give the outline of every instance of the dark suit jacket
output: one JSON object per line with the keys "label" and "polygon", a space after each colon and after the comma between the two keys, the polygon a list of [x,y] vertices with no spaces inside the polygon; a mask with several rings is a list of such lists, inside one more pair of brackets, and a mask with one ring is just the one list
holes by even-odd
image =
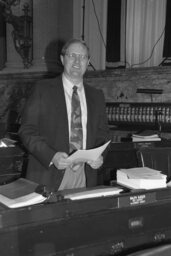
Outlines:
{"label": "dark suit jacket", "polygon": [[[58,188],[62,180],[64,172],[55,168],[54,165],[48,167],[55,153],[59,151],[69,153],[69,141],[68,120],[63,85],[61,76],[56,78],[46,79],[39,81],[30,97],[29,98],[24,108],[21,120],[21,127],[19,131],[19,135],[24,145],[29,153],[29,160],[27,169],[26,178],[47,186],[51,191]],[[87,85],[85,87],[85,92],[87,104],[87,110],[88,114],[87,121],[87,141],[86,148],[88,149],[93,148],[102,144],[107,140],[108,132],[107,117],[106,117],[104,96],[103,92]],[[87,186],[97,186],[97,170],[92,170],[87,164],[86,169],[86,178]]]}

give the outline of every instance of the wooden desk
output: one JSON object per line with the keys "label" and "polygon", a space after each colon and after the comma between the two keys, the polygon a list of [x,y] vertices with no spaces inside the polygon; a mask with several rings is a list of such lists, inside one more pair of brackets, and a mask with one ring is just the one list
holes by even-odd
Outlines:
{"label": "wooden desk", "polygon": [[135,251],[143,247],[149,247],[167,243],[171,243],[171,220],[170,216],[171,208],[171,189],[158,189],[158,190],[130,192],[124,193],[119,196],[112,196],[104,198],[88,199],[76,201],[65,200],[60,202],[43,204],[16,209],[7,209],[1,205],[0,210],[0,248],[1,256],[25,256],[29,255],[40,256],[58,255],[63,256],[80,256],[119,255],[127,255],[126,253]]}

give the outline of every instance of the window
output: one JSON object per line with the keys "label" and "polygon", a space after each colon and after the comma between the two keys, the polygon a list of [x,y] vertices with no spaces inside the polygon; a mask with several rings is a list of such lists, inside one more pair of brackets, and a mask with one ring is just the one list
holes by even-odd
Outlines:
{"label": "window", "polygon": [[[107,42],[106,53],[106,68],[125,67],[145,67],[158,66],[163,60],[164,38],[167,43],[167,48],[165,42],[165,48],[164,53],[166,56],[166,51],[171,57],[171,37],[169,31],[171,24],[171,19],[168,14],[167,20],[170,20],[170,25],[168,29],[166,25],[166,32],[165,29],[166,5],[171,6],[170,2],[166,0],[145,0],[141,1],[133,0],[129,1],[125,0],[115,0],[117,1],[108,0],[107,27],[107,34],[106,38]],[[170,13],[171,8],[166,13]]]}
{"label": "window", "polygon": [[164,65],[169,65],[167,64],[171,65],[171,15],[170,17],[171,9],[171,1],[169,1],[167,0],[167,3],[166,18],[165,35],[164,44],[163,54],[164,60],[162,63]]}
{"label": "window", "polygon": [[126,1],[124,0],[118,0],[114,1],[112,0],[108,0],[108,4],[107,23],[107,38],[106,59],[106,68],[123,67],[125,67],[125,25],[126,17],[125,13]]}

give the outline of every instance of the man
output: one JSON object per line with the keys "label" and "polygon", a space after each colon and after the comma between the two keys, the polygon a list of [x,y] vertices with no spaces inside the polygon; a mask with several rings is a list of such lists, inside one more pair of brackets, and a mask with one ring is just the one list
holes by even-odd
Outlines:
{"label": "man", "polygon": [[89,54],[89,50],[84,41],[76,39],[72,39],[64,45],[60,56],[64,69],[61,76],[51,79],[45,79],[37,84],[24,109],[21,120],[21,126],[19,134],[24,145],[29,153],[29,160],[27,169],[26,178],[47,186],[51,191],[97,185],[97,175],[98,169],[103,165],[103,157],[101,156],[95,161],[90,161],[86,163],[73,163],[68,159],[71,149],[72,128],[71,127],[72,117],[71,110],[72,112],[71,102],[73,91],[73,87],[75,86],[81,107],[81,120],[82,144],[81,148],[86,149],[94,148],[101,145],[107,141],[108,131],[107,119],[105,109],[104,95],[101,91],[84,84],[83,77],[87,69],[90,59]]}

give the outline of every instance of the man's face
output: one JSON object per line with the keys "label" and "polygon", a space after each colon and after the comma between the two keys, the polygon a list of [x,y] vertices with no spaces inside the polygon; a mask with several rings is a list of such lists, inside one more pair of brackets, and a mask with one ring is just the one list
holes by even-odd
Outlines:
{"label": "man's face", "polygon": [[78,43],[74,43],[70,45],[66,52],[65,56],[61,56],[61,60],[64,67],[64,73],[69,79],[77,81],[81,80],[83,76],[86,71],[87,67],[89,63],[88,55],[87,50],[82,44]]}

